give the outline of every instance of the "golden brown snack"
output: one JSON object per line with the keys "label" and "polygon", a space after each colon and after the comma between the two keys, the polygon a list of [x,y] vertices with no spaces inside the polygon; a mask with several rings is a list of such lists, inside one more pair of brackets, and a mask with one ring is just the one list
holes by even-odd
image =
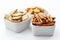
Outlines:
{"label": "golden brown snack", "polygon": [[39,13],[40,11],[41,10],[37,7],[35,8],[33,8],[33,10],[35,13]]}
{"label": "golden brown snack", "polygon": [[15,23],[20,22],[21,22],[29,17],[25,14],[25,13],[20,11],[17,9],[13,11],[12,11],[8,14],[6,14],[4,18],[7,20],[11,21],[12,22],[17,22]]}
{"label": "golden brown snack", "polygon": [[33,18],[32,19],[32,23],[33,25],[44,26],[51,26],[55,24],[55,17],[53,17],[50,15],[45,15],[39,14],[35,14]]}
{"label": "golden brown snack", "polygon": [[36,14],[40,13],[44,13],[44,9],[40,7],[29,7],[31,8],[27,8],[26,11],[31,14],[37,13]]}

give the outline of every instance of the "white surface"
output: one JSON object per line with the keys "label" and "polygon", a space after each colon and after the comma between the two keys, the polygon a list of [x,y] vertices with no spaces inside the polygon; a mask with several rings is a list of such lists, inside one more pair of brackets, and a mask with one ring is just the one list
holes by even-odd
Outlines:
{"label": "white surface", "polygon": [[[60,6],[59,3],[60,5],[60,0],[0,0],[0,40],[60,40]],[[50,37],[42,37],[38,36],[38,37],[32,35],[32,33],[30,29],[28,29],[21,33],[15,33],[11,31],[6,29],[4,24],[3,19],[5,13],[9,13],[10,11],[15,9],[18,8],[19,8],[19,9],[24,11],[25,8],[29,6],[35,6],[33,5],[38,6],[42,6],[44,8],[50,13],[56,17],[56,26],[54,34],[54,36]]]}
{"label": "white surface", "polygon": [[53,26],[46,26],[48,27],[44,26],[36,26],[31,24],[32,30],[33,35],[38,36],[52,36],[54,33],[55,25]]}

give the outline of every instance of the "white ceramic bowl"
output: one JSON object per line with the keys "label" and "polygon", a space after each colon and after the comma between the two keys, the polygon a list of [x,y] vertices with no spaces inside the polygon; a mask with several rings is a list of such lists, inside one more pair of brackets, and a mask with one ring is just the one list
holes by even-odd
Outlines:
{"label": "white ceramic bowl", "polygon": [[50,26],[36,26],[31,23],[30,25],[32,29],[33,35],[34,35],[38,36],[36,35],[40,36],[38,35],[43,36],[52,36],[54,32],[55,26],[56,25]]}
{"label": "white ceramic bowl", "polygon": [[24,30],[29,27],[30,21],[30,16],[29,18],[23,21],[18,23],[14,23],[9,21],[5,19],[4,18],[4,22],[6,26],[6,28],[7,28],[11,30],[16,32],[20,32]]}

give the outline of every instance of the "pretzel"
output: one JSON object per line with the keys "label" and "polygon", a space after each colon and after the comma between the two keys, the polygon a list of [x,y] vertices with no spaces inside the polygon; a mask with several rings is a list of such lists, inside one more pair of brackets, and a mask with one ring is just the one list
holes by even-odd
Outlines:
{"label": "pretzel", "polygon": [[39,14],[41,15],[37,14],[34,14],[34,17],[32,19],[32,24],[35,25],[46,26],[51,26],[55,24],[55,17],[53,17],[50,15],[45,15],[41,14],[43,15]]}

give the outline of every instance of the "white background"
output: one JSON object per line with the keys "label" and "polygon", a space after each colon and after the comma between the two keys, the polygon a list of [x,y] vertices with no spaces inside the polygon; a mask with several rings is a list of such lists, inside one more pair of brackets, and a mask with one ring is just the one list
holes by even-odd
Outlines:
{"label": "white background", "polygon": [[[60,40],[60,0],[0,0],[0,40]],[[28,7],[30,6],[40,6],[47,10],[50,14],[56,17],[56,26],[54,34],[54,36],[50,37],[44,37],[38,36],[40,37],[33,36],[33,35],[30,29],[28,29],[20,33],[16,33],[6,29],[4,24],[4,20],[3,20],[5,12],[6,13],[8,13],[12,10],[16,9],[16,8],[21,10],[22,11],[23,11]]]}

